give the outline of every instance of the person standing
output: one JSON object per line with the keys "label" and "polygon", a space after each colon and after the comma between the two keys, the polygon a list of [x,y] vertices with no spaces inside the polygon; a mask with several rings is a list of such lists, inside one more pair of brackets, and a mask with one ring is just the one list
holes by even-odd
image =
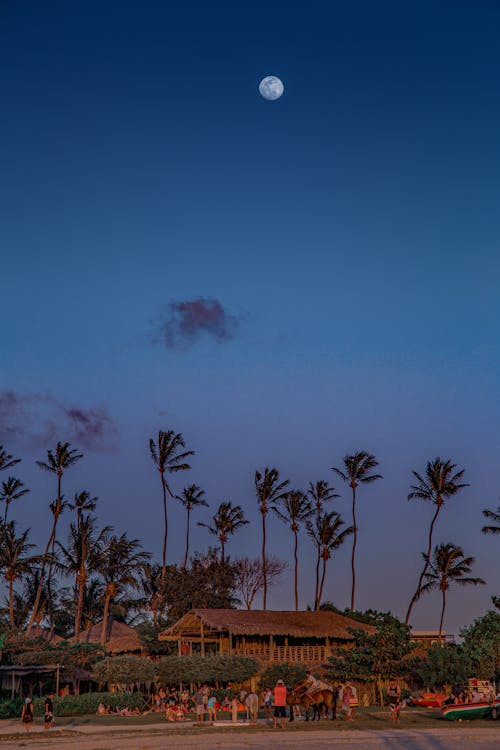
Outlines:
{"label": "person standing", "polygon": [[387,689],[387,693],[392,721],[394,725],[399,725],[401,705],[401,689],[396,680],[391,678]]}
{"label": "person standing", "polygon": [[32,702],[32,699],[28,697],[25,701],[22,711],[21,720],[25,728],[25,731],[28,732],[31,730],[31,725],[33,722],[34,718]]}
{"label": "person standing", "polygon": [[231,701],[231,712],[232,722],[235,723],[238,721],[238,716],[239,702],[238,698],[236,694],[234,694]]}
{"label": "person standing", "polygon": [[196,717],[198,721],[204,721],[205,707],[205,695],[202,689],[200,687],[194,695],[193,700],[195,705],[196,713]]}
{"label": "person standing", "polygon": [[286,712],[287,696],[287,689],[282,680],[278,680],[273,692],[274,700],[274,729],[277,728],[278,719],[280,719],[280,725],[283,730],[285,727]]}
{"label": "person standing", "polygon": [[208,709],[209,721],[213,722],[217,720],[217,716],[216,709],[217,699],[215,694],[211,694],[208,698],[207,709]]}
{"label": "person standing", "polygon": [[352,687],[349,681],[343,686],[342,693],[342,709],[345,715],[346,721],[351,721],[353,718],[353,713],[352,709],[351,702],[353,698],[353,692]]}
{"label": "person standing", "polygon": [[45,698],[44,709],[44,730],[47,731],[50,729],[54,721],[53,700],[53,694],[51,693]]}

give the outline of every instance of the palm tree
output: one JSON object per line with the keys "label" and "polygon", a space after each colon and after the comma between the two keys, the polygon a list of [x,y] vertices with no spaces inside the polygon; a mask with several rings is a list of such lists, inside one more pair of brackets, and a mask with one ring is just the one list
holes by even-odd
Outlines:
{"label": "palm tree", "polygon": [[298,532],[301,524],[307,521],[314,511],[312,504],[306,494],[299,490],[291,490],[283,495],[272,507],[278,518],[289,526],[294,536],[294,580],[295,608],[297,612],[299,608],[298,583]]}
{"label": "palm tree", "polygon": [[219,506],[215,515],[212,517],[213,525],[198,522],[199,526],[207,528],[210,534],[214,535],[219,540],[221,547],[221,562],[225,563],[225,546],[228,540],[228,537],[232,535],[243,526],[248,525],[249,521],[245,519],[243,510],[240,505],[233,506],[231,502],[222,502]]}
{"label": "palm tree", "polygon": [[[308,494],[315,507],[317,522],[324,511],[324,507],[326,503],[341,496],[334,489],[330,487],[327,481],[323,480],[319,480],[314,485],[311,481],[309,484]],[[319,605],[318,599],[319,583],[319,576],[321,556],[321,550],[318,544],[317,551],[315,578],[315,589],[314,608],[316,611]]]}
{"label": "palm tree", "polygon": [[153,614],[153,623],[156,628],[158,617],[158,612],[162,611],[164,603],[164,596],[161,578],[161,565],[146,563],[143,567],[143,571],[140,580],[140,598],[138,603],[142,607],[147,607]]}
{"label": "palm tree", "polygon": [[[53,560],[58,520],[64,509],[65,505],[61,491],[62,478],[65,471],[78,462],[83,456],[83,454],[79,454],[76,449],[71,448],[69,442],[57,442],[55,451],[47,450],[47,462],[37,461],[36,464],[42,469],[57,476],[57,497],[50,506],[53,516],[53,523],[51,532],[43,557],[40,572],[40,577],[39,586],[27,630],[29,633],[38,613],[42,591],[45,580],[45,571],[50,552],[52,555],[51,560]],[[52,561],[49,568],[48,582],[49,586],[52,569]]]}
{"label": "palm tree", "polygon": [[79,528],[82,520],[83,514],[86,510],[90,513],[94,511],[96,507],[98,498],[96,497],[91,497],[89,491],[83,491],[75,494],[73,503],[68,503],[69,510],[76,510],[77,514],[77,528]]}
{"label": "palm tree", "polygon": [[495,535],[500,534],[500,504],[496,511],[486,509],[482,511],[484,517],[491,521],[493,521],[494,525],[487,525],[482,528],[482,532],[486,534],[493,534]]}
{"label": "palm tree", "polygon": [[2,482],[0,493],[0,501],[5,502],[4,519],[4,524],[7,524],[8,509],[11,502],[27,494],[30,491],[25,486],[23,482],[16,478],[9,476],[6,482]]}
{"label": "palm tree", "polygon": [[320,604],[322,597],[326,575],[327,563],[331,557],[333,552],[343,544],[348,536],[352,534],[354,530],[353,526],[342,528],[346,525],[339,513],[334,511],[329,513],[323,513],[318,520],[316,517],[314,524],[309,520],[307,523],[307,533],[320,548],[323,565],[321,578],[318,591],[318,602],[315,610],[320,610]]}
{"label": "palm tree", "polygon": [[421,590],[430,562],[434,529],[437,519],[446,500],[454,496],[462,489],[470,485],[460,482],[464,474],[464,470],[456,471],[456,465],[449,460],[443,460],[438,457],[428,462],[424,477],[413,469],[412,473],[418,483],[411,486],[411,491],[408,496],[408,500],[417,499],[432,503],[435,507],[434,513],[429,530],[427,551],[424,555],[424,565],[420,575],[416,590],[410,602],[404,623],[408,625],[413,607],[420,596]]}
{"label": "palm tree", "polygon": [[3,445],[0,445],[0,471],[6,470],[21,462],[21,459],[16,459],[4,449]]}
{"label": "palm tree", "polygon": [[174,499],[174,495],[166,479],[166,475],[180,471],[187,470],[192,467],[184,460],[194,454],[194,451],[182,451],[181,449],[185,448],[185,441],[181,433],[158,431],[157,443],[151,438],[149,442],[149,446],[151,457],[160,474],[163,494],[164,528],[164,532],[162,562],[162,581],[165,581],[166,571],[168,524],[167,501],[167,493]]}
{"label": "palm tree", "polygon": [[113,535],[108,537],[103,545],[99,556],[98,571],[105,584],[104,608],[101,633],[101,643],[105,646],[110,607],[111,603],[124,588],[131,588],[137,590],[140,585],[140,574],[150,558],[150,554],[141,550],[141,545],[138,539],[128,539],[124,532],[120,537]]}
{"label": "palm tree", "polygon": [[74,636],[79,642],[86,585],[91,575],[96,572],[99,566],[102,548],[112,528],[107,526],[97,532],[96,525],[96,519],[89,515],[81,515],[76,525],[71,522],[68,543],[66,547],[58,542],[58,546],[62,554],[62,566],[64,573],[68,576],[73,576],[75,580],[76,605],[74,619]]}
{"label": "palm tree", "polygon": [[352,545],[351,564],[352,577],[351,600],[350,608],[353,612],[355,608],[355,588],[356,584],[355,565],[355,557],[357,542],[356,495],[357,487],[361,484],[367,484],[382,478],[382,475],[370,473],[379,465],[375,456],[364,451],[359,451],[353,454],[345,456],[343,460],[343,470],[332,466],[332,469],[339,477],[351,487],[352,493],[353,547]]}
{"label": "palm tree", "polygon": [[289,483],[289,479],[280,482],[278,470],[276,468],[270,469],[266,467],[263,474],[256,470],[254,481],[257,497],[258,506],[262,517],[262,558],[263,580],[263,609],[266,610],[267,606],[267,569],[266,546],[266,517],[272,504],[275,504],[280,499]]}
{"label": "palm tree", "polygon": [[436,589],[440,589],[442,596],[442,605],[439,629],[439,639],[441,641],[446,603],[446,594],[451,585],[455,584],[463,586],[485,584],[482,578],[466,577],[471,571],[471,567],[475,561],[474,557],[464,557],[463,549],[456,545],[449,543],[435,546],[431,560],[424,552],[423,556],[429,568],[425,575],[427,582],[421,586],[420,594]]}
{"label": "palm tree", "polygon": [[208,507],[208,504],[204,498],[205,491],[195,484],[193,484],[183,489],[183,493],[175,498],[181,502],[187,512],[186,541],[185,555],[183,565],[183,567],[186,567],[188,558],[189,550],[190,518],[191,509],[199,507]]}
{"label": "palm tree", "polygon": [[28,552],[36,546],[28,542],[30,530],[26,530],[19,536],[16,535],[15,526],[15,521],[8,524],[4,524],[1,531],[0,542],[0,567],[3,571],[4,578],[8,585],[9,597],[9,622],[13,628],[15,624],[14,609],[14,593],[13,588],[16,581],[31,571],[34,563],[38,560],[38,556],[27,556]]}

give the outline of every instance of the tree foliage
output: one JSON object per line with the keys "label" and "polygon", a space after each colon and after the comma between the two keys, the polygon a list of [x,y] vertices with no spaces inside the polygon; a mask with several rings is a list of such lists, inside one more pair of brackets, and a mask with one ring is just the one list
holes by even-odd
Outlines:
{"label": "tree foliage", "polygon": [[466,683],[472,672],[471,659],[463,645],[451,644],[434,644],[429,649],[426,655],[415,668],[415,674],[422,681],[423,685],[429,688],[442,688],[445,684],[458,685]]}
{"label": "tree foliage", "polygon": [[229,681],[238,683],[246,681],[257,674],[260,668],[260,662],[252,657],[225,655],[205,656],[207,657],[197,656],[172,656],[161,659],[156,665],[156,671],[159,681],[165,684],[171,684],[197,682]]}
{"label": "tree foliage", "polygon": [[463,646],[470,659],[472,672],[471,676],[481,679],[491,679],[500,674],[500,613],[490,609],[484,616],[475,620],[470,626],[463,629],[459,634],[463,639]]}
{"label": "tree foliage", "polygon": [[95,664],[92,671],[92,676],[95,681],[100,684],[121,684],[130,685],[152,681],[154,678],[154,664],[150,659],[133,656],[118,656],[116,657],[106,658]]}
{"label": "tree foliage", "polygon": [[268,667],[262,674],[260,678],[260,685],[263,687],[273,687],[278,680],[283,680],[286,686],[292,687],[296,684],[305,680],[306,670],[306,666],[302,664],[283,662],[284,663],[274,664]]}

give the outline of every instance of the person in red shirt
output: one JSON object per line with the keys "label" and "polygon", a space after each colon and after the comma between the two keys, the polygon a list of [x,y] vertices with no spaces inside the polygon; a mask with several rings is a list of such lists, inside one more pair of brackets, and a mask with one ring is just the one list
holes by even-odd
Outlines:
{"label": "person in red shirt", "polygon": [[286,717],[287,689],[282,680],[278,680],[273,692],[274,696],[274,729],[276,729],[278,719],[280,719],[281,727],[284,730]]}

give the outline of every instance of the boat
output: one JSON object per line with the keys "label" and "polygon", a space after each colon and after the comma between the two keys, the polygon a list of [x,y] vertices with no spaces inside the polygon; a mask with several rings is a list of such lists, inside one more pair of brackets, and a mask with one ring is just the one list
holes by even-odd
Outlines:
{"label": "boat", "polygon": [[493,702],[483,701],[475,703],[463,704],[452,704],[441,707],[441,712],[444,718],[451,720],[468,720],[478,718],[490,718],[497,719],[500,713],[500,695],[497,695]]}
{"label": "boat", "polygon": [[438,693],[428,692],[417,698],[415,697],[411,697],[411,704],[417,706],[429,708],[441,708],[443,702],[447,697],[447,695],[443,693]]}

